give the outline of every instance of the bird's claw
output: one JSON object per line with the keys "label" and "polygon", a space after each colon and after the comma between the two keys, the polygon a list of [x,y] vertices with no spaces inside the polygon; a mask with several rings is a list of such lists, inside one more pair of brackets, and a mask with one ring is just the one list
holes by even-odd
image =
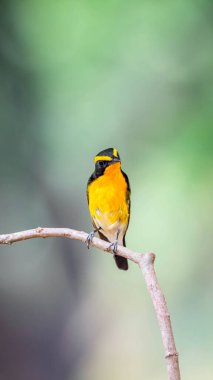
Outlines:
{"label": "bird's claw", "polygon": [[93,231],[89,233],[86,239],[85,243],[87,244],[87,248],[89,249],[92,242],[93,237],[95,236],[95,232]]}
{"label": "bird's claw", "polygon": [[109,251],[112,250],[113,254],[114,257],[117,252],[118,246],[118,242],[116,239],[116,241],[110,244],[108,248]]}

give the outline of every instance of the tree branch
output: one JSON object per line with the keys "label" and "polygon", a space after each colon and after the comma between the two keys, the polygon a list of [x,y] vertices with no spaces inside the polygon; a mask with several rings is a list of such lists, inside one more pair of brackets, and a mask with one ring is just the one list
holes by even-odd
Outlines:
{"label": "tree branch", "polygon": [[[168,380],[180,380],[180,375],[178,355],[176,350],[170,317],[165,299],[158,282],[154,268],[155,255],[152,253],[137,253],[125,247],[118,246],[117,254],[126,258],[138,264],[143,274],[149,294],[150,294],[158,321],[160,329],[165,352],[165,356],[168,376]],[[60,237],[85,242],[87,238],[88,234],[82,231],[79,231],[67,228],[47,228],[37,227],[39,228],[8,234],[0,235],[0,244],[11,244],[17,242],[34,238],[39,238]],[[91,245],[105,252],[112,253],[112,249],[108,247],[110,244],[98,238],[94,237],[91,243]]]}

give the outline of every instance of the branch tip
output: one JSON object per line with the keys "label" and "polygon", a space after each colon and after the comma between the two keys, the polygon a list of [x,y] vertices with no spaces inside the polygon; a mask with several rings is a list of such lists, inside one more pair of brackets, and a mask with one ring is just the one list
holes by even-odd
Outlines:
{"label": "branch tip", "polygon": [[152,266],[153,266],[155,261],[155,257],[156,257],[154,253],[150,252],[142,254],[141,254],[138,261],[138,266],[139,264],[140,268],[146,266],[146,267],[151,265]]}

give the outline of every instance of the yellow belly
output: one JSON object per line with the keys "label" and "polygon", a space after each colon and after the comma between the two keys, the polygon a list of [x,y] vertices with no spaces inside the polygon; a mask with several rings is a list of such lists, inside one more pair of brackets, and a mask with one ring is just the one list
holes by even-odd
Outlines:
{"label": "yellow belly", "polygon": [[89,186],[88,190],[89,208],[92,219],[97,227],[101,227],[105,235],[110,241],[113,240],[118,229],[120,230],[120,238],[122,238],[125,233],[129,217],[128,205],[126,197],[127,191],[127,185],[125,179],[120,170],[120,162],[109,166],[105,171],[104,175],[101,176],[93,181]]}

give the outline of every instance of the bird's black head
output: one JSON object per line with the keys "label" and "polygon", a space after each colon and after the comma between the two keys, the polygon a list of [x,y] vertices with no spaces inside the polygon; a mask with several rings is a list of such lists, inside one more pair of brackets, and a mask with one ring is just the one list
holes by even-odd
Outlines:
{"label": "bird's black head", "polygon": [[110,165],[121,161],[120,158],[118,151],[114,148],[109,148],[100,152],[96,155],[94,159],[95,165],[95,173],[97,177],[103,174],[107,166],[108,167]]}

